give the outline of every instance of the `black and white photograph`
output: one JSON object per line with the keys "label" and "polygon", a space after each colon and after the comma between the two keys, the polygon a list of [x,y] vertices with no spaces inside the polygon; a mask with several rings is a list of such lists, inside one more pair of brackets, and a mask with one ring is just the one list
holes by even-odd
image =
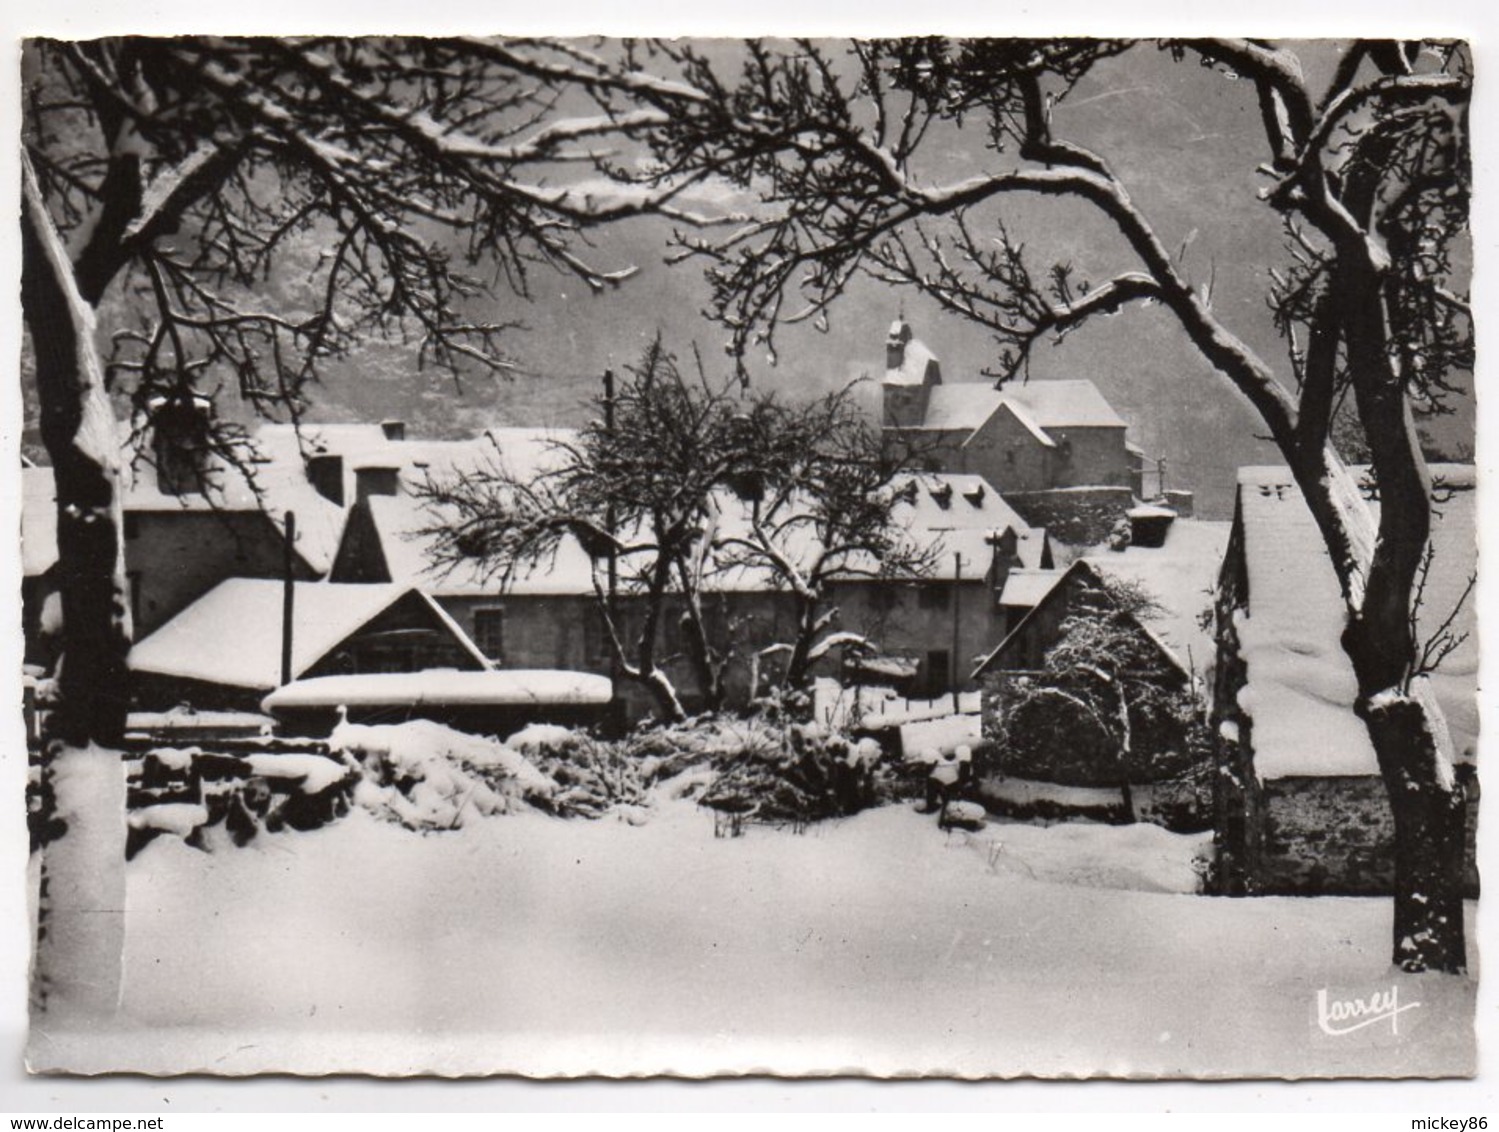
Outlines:
{"label": "black and white photograph", "polygon": [[1101,38],[1072,22],[1067,36],[640,37],[568,34],[32,34],[19,42],[18,389],[11,423],[21,712],[5,757],[25,770],[25,1070],[31,1074],[491,1076],[530,1078],[1466,1079],[1478,1072],[1479,536],[1471,111],[1476,51],[1466,38]]}

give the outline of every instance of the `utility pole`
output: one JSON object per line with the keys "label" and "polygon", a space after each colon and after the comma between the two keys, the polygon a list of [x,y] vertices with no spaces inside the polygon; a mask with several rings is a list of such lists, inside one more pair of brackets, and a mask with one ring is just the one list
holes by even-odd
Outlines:
{"label": "utility pole", "polygon": [[[618,577],[616,512],[611,493],[610,502],[606,505],[605,524],[608,536],[607,557],[606,625],[602,627],[605,633],[619,632],[618,606]],[[612,726],[623,731],[623,705],[619,695],[620,671],[614,649],[606,645],[610,661]],[[615,429],[615,375],[612,368],[606,368],[603,374],[604,400],[604,424],[607,435],[612,443]]]}
{"label": "utility pole", "polygon": [[283,544],[283,590],[281,660],[281,685],[286,685],[292,681],[292,658],[294,623],[295,586],[294,573],[294,546],[296,535],[295,513],[288,511],[285,517],[285,528]]}
{"label": "utility pole", "polygon": [[1164,497],[1166,490],[1166,461],[1164,455],[1157,457],[1158,487],[1158,495]]}
{"label": "utility pole", "polygon": [[[605,519],[607,532],[610,537],[608,552],[607,604],[611,622],[616,618],[617,587],[618,583],[617,554],[615,543],[616,533],[616,514],[612,500],[607,506]],[[605,429],[612,441],[615,427],[615,375],[613,369],[607,369],[603,372]]]}
{"label": "utility pole", "polygon": [[951,659],[951,693],[954,714],[958,714],[960,709],[959,659],[960,653],[960,622],[962,563],[961,553],[955,552],[955,581],[953,595],[952,644]]}

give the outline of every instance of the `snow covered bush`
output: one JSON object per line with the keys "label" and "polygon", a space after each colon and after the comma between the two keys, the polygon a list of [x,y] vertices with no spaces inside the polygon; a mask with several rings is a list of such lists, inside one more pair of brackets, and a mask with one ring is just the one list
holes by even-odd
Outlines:
{"label": "snow covered bush", "polygon": [[570,742],[555,746],[540,758],[540,768],[557,783],[558,789],[551,802],[558,815],[596,818],[617,807],[643,805],[647,802],[648,776],[641,760],[633,756],[626,744],[598,740],[575,732]]}
{"label": "snow covered bush", "polygon": [[354,760],[364,775],[354,791],[354,802],[376,815],[418,830],[459,829],[470,814],[485,816],[506,812],[529,802],[551,809],[559,785],[518,752],[493,739],[466,734],[430,721],[416,720],[394,725],[340,724],[328,739],[333,750]]}
{"label": "snow covered bush", "polygon": [[857,742],[812,724],[792,724],[779,732],[774,743],[758,742],[723,760],[719,774],[699,799],[701,804],[741,820],[746,818],[797,825],[852,813],[874,804],[880,791],[877,782],[881,778],[878,746],[870,742]]}

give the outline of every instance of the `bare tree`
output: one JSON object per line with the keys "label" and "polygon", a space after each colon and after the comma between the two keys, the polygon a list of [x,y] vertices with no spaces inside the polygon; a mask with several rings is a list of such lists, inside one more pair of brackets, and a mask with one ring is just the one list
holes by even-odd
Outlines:
{"label": "bare tree", "polygon": [[[1464,808],[1428,682],[1409,678],[1421,664],[1408,615],[1430,527],[1430,480],[1413,420],[1413,405],[1441,406],[1472,359],[1472,324],[1461,267],[1469,207],[1470,54],[1463,43],[1359,41],[1346,45],[1325,86],[1314,90],[1293,48],[1263,40],[1201,39],[1158,43],[1178,59],[1254,89],[1262,147],[1243,172],[1284,225],[1287,258],[1266,291],[1289,350],[1280,367],[1253,351],[1212,304],[1211,279],[1194,280],[1103,155],[1057,135],[1053,111],[1094,67],[1140,46],[1119,40],[905,40],[826,45],[748,43],[732,67],[685,43],[630,46],[615,57],[592,55],[565,44],[513,48],[519,70],[588,92],[605,111],[633,107],[649,122],[654,165],[603,165],[611,175],[653,189],[710,173],[759,196],[764,212],[722,236],[681,233],[676,256],[705,261],[714,314],[732,331],[732,353],[772,348],[779,324],[820,320],[859,272],[922,290],[949,310],[991,329],[999,345],[998,378],[1022,372],[1032,349],[1098,317],[1147,300],[1164,306],[1203,357],[1249,399],[1287,461],[1319,528],[1342,589],[1349,624],[1343,642],[1358,681],[1355,709],[1367,727],[1388,790],[1396,827],[1395,962],[1408,969],[1464,970],[1466,959],[1460,887]],[[1016,196],[1086,206],[1118,232],[1134,266],[1102,282],[1079,279],[1061,262],[1038,270],[996,216]],[[1355,408],[1384,500],[1376,523],[1330,443],[1329,425],[1345,395]],[[960,131],[990,153],[990,167],[944,184],[929,158]]]}
{"label": "bare tree", "polygon": [[[195,398],[235,394],[257,412],[298,417],[322,367],[373,336],[415,343],[421,359],[454,372],[507,370],[499,339],[514,321],[492,315],[495,285],[526,295],[535,270],[562,271],[599,291],[631,273],[596,267],[573,247],[579,227],[653,210],[696,221],[671,203],[678,190],[601,200],[544,184],[561,163],[596,157],[605,137],[627,133],[630,121],[597,114],[544,124],[556,96],[515,71],[497,45],[468,40],[196,38],[29,42],[25,51],[23,309],[33,349],[44,439],[57,479],[65,657],[53,732],[73,744],[116,741],[123,723],[128,615],[119,563],[117,463],[121,446],[108,398],[129,400],[137,428],[187,432],[172,439],[246,468],[246,434],[223,417],[208,419],[179,411]],[[92,311],[111,298],[125,312],[102,368],[92,342]]]}
{"label": "bare tree", "polygon": [[[65,775],[59,765],[117,745],[125,724],[131,627],[123,564],[120,477],[127,439],[115,417],[123,401],[136,425],[254,481],[244,429],[191,408],[227,393],[261,414],[298,418],[315,378],[328,363],[373,336],[414,343],[421,359],[453,372],[506,370],[499,340],[512,321],[492,315],[496,289],[527,294],[534,271],[560,271],[599,291],[630,274],[594,266],[574,248],[584,225],[655,211],[697,221],[674,204],[680,188],[603,200],[545,184],[566,162],[597,159],[607,137],[628,137],[632,119],[592,114],[544,124],[556,94],[516,71],[499,45],[462,39],[184,38],[28,42],[24,48],[22,299],[43,438],[56,484],[62,657],[47,721],[47,771],[64,825],[85,832],[49,848],[37,970],[39,996],[64,982],[100,1009],[110,1010],[119,949],[105,934],[68,927],[107,920],[87,913],[122,907],[123,865],[109,839],[123,840],[123,778],[115,759],[113,789],[93,767]],[[96,338],[100,310],[115,324],[106,352]],[[86,957],[57,941],[102,940]],[[91,876],[112,877],[113,888],[87,892]]]}
{"label": "bare tree", "polygon": [[859,632],[840,628],[840,609],[831,602],[834,583],[859,578],[897,583],[930,575],[942,547],[932,539],[918,539],[897,520],[901,502],[896,483],[916,459],[913,442],[903,439],[889,444],[853,401],[851,385],[803,406],[772,396],[760,396],[749,411],[738,418],[739,457],[746,462],[732,481],[744,505],[740,521],[725,524],[716,540],[723,569],[764,570],[795,602],[794,638],[759,651],[785,655],[781,684],[788,690],[804,687],[814,666],[836,648],[869,649],[873,644]]}
{"label": "bare tree", "polygon": [[[708,707],[721,705],[731,649],[712,635],[702,600],[706,582],[715,568],[712,555],[716,492],[745,465],[738,446],[738,423],[727,391],[689,384],[658,339],[649,346],[612,401],[575,438],[555,443],[555,466],[533,478],[494,462],[459,476],[430,480],[417,490],[430,505],[432,520],[426,529],[437,565],[479,562],[503,584],[518,573],[549,562],[566,539],[575,540],[590,557],[597,611],[603,625],[606,644],[621,675],[647,687],[665,718],[678,721],[686,716],[677,688],[662,665],[661,628],[677,603],[687,653]],[[618,593],[608,587],[610,567],[618,571]]]}

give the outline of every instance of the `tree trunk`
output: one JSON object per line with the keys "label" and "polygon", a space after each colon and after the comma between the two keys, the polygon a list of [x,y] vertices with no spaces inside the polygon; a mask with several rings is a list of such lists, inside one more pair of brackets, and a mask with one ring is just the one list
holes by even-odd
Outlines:
{"label": "tree trunk", "polygon": [[65,249],[45,210],[31,169],[24,167],[22,310],[34,350],[43,439],[53,463],[57,510],[58,580],[63,615],[62,646],[54,697],[43,734],[43,773],[64,832],[43,850],[32,1006],[56,1019],[65,1012],[107,1016],[117,1008],[123,947],[125,809],[123,763],[117,749],[124,731],[128,699],[127,658],[132,630],[124,574],[117,428],[93,342],[94,315],[77,290]]}
{"label": "tree trunk", "polygon": [[93,341],[94,316],[73,285],[65,251],[28,177],[26,208],[23,212],[22,309],[34,350],[42,436],[53,465],[57,507],[58,579],[63,614],[62,656],[56,709],[49,714],[50,737],[80,747],[92,742],[115,747],[123,735],[128,699],[126,659],[132,634],[125,582],[119,478],[119,436]]}
{"label": "tree trunk", "polygon": [[1131,782],[1132,754],[1132,729],[1129,714],[1129,707],[1119,677],[1115,676],[1115,684],[1118,701],[1118,714],[1121,730],[1119,754],[1119,762],[1121,781],[1121,799],[1126,822],[1131,825],[1137,821]]}
{"label": "tree trunk", "polygon": [[1353,388],[1378,484],[1381,509],[1361,604],[1357,603],[1343,640],[1359,683],[1356,710],[1365,723],[1380,766],[1395,824],[1394,962],[1405,970],[1465,971],[1466,951],[1462,896],[1465,804],[1453,772],[1451,743],[1441,709],[1425,676],[1415,670],[1420,649],[1411,618],[1416,578],[1430,538],[1431,485],[1405,389],[1388,344],[1390,331],[1381,295],[1382,274],[1374,265],[1351,264],[1345,255],[1339,293],[1344,309],[1349,366],[1356,376]]}
{"label": "tree trunk", "polygon": [[798,624],[796,636],[785,672],[784,685],[788,690],[803,688],[809,681],[810,657],[814,639],[818,629],[818,604],[815,599],[804,596],[798,596]]}
{"label": "tree trunk", "polygon": [[1407,971],[1434,970],[1459,974],[1467,969],[1462,888],[1466,809],[1463,789],[1454,782],[1432,721],[1419,697],[1387,696],[1362,705],[1361,712],[1375,746],[1390,799],[1395,826],[1395,898],[1393,938],[1395,962]]}

